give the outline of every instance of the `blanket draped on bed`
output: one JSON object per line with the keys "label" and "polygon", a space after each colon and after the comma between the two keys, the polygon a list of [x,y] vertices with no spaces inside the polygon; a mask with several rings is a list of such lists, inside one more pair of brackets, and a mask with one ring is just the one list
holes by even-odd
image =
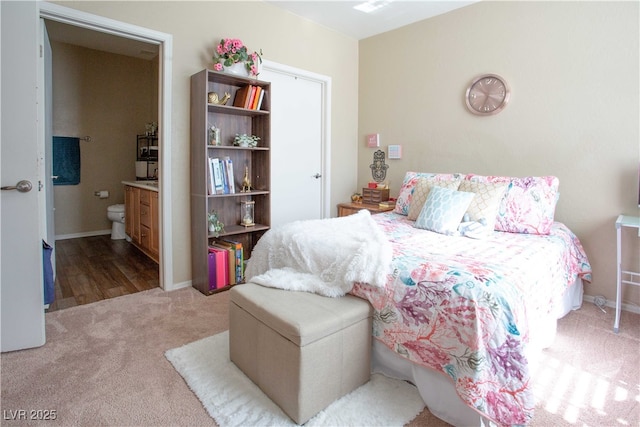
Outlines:
{"label": "blanket draped on bed", "polygon": [[392,258],[391,244],[367,210],[361,210],[356,214],[344,217],[320,220],[297,221],[269,230],[258,242],[253,250],[245,272],[246,280],[265,286],[296,291],[307,291],[330,297],[338,297],[350,292],[355,282],[361,282],[377,287],[385,287]]}

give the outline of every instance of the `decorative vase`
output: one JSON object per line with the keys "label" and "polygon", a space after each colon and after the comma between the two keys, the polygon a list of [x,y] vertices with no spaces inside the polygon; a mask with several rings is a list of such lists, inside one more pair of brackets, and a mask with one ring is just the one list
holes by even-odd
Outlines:
{"label": "decorative vase", "polygon": [[223,69],[225,73],[237,75],[245,77],[250,76],[250,72],[247,69],[244,62],[237,62],[228,67],[223,65]]}

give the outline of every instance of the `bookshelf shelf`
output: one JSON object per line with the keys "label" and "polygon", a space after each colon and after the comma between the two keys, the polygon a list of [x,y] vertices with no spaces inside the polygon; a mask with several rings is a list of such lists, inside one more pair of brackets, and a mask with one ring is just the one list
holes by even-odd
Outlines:
{"label": "bookshelf shelf", "polygon": [[[216,239],[207,227],[207,215],[214,210],[225,227],[219,238],[232,240],[242,244],[244,259],[248,259],[257,241],[270,227],[270,83],[208,70],[203,70],[191,76],[191,239],[192,261],[192,286],[207,295],[229,289],[229,285],[212,288],[209,282],[209,249]],[[233,166],[232,176],[227,175],[229,180],[233,180],[234,192],[217,193],[210,180],[210,158],[230,161]],[[237,92],[249,85],[259,87],[264,93],[259,109],[251,109],[232,106]],[[255,202],[254,212],[256,225],[249,227],[240,226],[241,214],[241,202],[250,200]],[[258,147],[240,147],[232,145],[235,134],[248,134],[260,137]],[[220,95],[228,92],[231,96],[227,105],[209,104],[208,92],[215,92]],[[209,145],[208,130],[212,126],[219,128],[221,145]],[[245,169],[248,173],[253,188],[250,192],[241,192]]]}

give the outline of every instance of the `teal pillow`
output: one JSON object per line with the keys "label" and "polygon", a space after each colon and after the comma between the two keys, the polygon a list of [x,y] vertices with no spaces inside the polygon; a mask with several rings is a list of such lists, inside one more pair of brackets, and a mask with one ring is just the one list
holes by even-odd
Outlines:
{"label": "teal pillow", "polygon": [[415,223],[415,227],[432,231],[444,234],[452,234],[456,233],[465,213],[474,197],[475,193],[452,190],[442,187],[433,187]]}

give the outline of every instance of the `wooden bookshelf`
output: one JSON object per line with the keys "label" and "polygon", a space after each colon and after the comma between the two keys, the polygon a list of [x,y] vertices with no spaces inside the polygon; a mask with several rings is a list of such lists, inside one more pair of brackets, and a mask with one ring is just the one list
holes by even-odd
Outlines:
{"label": "wooden bookshelf", "polygon": [[[258,240],[270,226],[270,83],[209,70],[203,70],[191,77],[191,227],[192,286],[206,295],[229,289],[230,285],[210,291],[208,275],[208,248],[215,238],[208,230],[207,214],[215,210],[224,226],[224,231],[219,237],[241,242],[243,246],[245,260],[249,258],[252,250]],[[231,194],[208,194],[208,158],[231,158],[234,170],[233,176],[236,192]],[[264,92],[260,109],[246,109],[233,106],[236,92],[247,85],[260,86]],[[255,226],[247,227],[240,225],[241,215],[241,201],[255,200],[254,216]],[[259,136],[258,146],[252,148],[232,146],[235,134],[247,134]],[[208,104],[208,92],[215,92],[221,97],[226,92],[232,96],[225,105]],[[208,128],[213,125],[220,129],[221,145],[210,145]],[[246,167],[248,168],[252,191],[240,192]]]}

